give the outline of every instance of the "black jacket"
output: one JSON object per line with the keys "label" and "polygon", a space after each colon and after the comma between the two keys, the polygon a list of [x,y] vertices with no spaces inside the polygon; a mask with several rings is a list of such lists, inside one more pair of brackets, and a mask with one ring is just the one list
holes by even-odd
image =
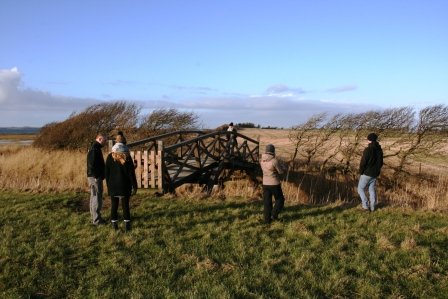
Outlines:
{"label": "black jacket", "polygon": [[130,158],[126,160],[125,164],[121,164],[120,162],[113,159],[112,154],[109,154],[106,159],[106,167],[105,171],[106,177],[106,182],[109,196],[130,196],[133,190],[137,190],[137,184],[133,162]]}
{"label": "black jacket", "polygon": [[103,155],[101,149],[102,148],[101,144],[96,141],[92,144],[92,145],[88,152],[87,157],[87,176],[89,177],[93,177],[97,178],[104,179],[105,175],[104,173],[105,171],[105,164]]}
{"label": "black jacket", "polygon": [[363,174],[371,177],[375,177],[379,176],[381,169],[383,165],[383,152],[381,147],[378,142],[371,142],[364,150],[360,163],[359,174]]}

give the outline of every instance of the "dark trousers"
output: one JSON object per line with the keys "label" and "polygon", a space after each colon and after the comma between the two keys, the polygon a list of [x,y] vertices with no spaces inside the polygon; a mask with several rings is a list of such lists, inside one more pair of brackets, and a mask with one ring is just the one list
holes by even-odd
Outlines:
{"label": "dark trousers", "polygon": [[113,220],[117,221],[118,219],[118,209],[119,201],[121,200],[123,212],[123,216],[124,220],[130,220],[130,212],[129,203],[130,197],[128,196],[114,196],[112,197],[111,198],[111,220]]}
{"label": "dark trousers", "polygon": [[[283,194],[280,183],[279,185],[263,185],[263,190],[264,212],[264,219],[265,223],[270,223],[272,219],[276,219],[281,210],[283,209],[285,200]],[[272,196],[275,198],[275,203],[273,208]]]}

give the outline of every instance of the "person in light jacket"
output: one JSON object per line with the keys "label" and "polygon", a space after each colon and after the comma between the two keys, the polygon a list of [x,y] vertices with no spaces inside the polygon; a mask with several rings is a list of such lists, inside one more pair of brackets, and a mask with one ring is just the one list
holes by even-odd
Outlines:
{"label": "person in light jacket", "polygon": [[[271,223],[272,220],[277,220],[279,214],[283,208],[285,199],[282,191],[280,177],[284,172],[277,159],[275,156],[275,146],[269,143],[266,147],[265,152],[261,158],[260,164],[263,174],[263,190],[264,212],[264,222],[267,224]],[[275,198],[275,203],[273,208],[272,196]]]}
{"label": "person in light jacket", "polygon": [[105,174],[109,197],[111,197],[111,222],[112,226],[116,231],[118,228],[118,209],[119,201],[121,201],[123,211],[123,215],[125,227],[125,231],[129,231],[131,228],[131,221],[129,201],[131,196],[136,194],[137,184],[133,162],[130,156],[128,148],[122,144],[113,148],[112,152],[106,157]]}

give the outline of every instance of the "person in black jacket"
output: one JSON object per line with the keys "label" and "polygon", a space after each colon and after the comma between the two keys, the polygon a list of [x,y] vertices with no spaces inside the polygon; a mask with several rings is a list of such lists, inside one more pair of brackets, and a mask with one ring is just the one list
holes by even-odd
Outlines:
{"label": "person in black jacket", "polygon": [[105,164],[102,151],[102,147],[106,144],[107,138],[102,134],[98,134],[95,141],[90,148],[87,155],[87,175],[90,192],[90,212],[93,224],[96,225],[105,223],[101,216],[101,212],[103,199],[103,182],[105,175]]}
{"label": "person in black jacket", "polygon": [[107,156],[106,161],[105,174],[108,191],[108,193],[111,198],[111,222],[112,226],[116,231],[118,228],[118,206],[120,199],[122,205],[124,222],[125,224],[125,231],[129,231],[131,228],[131,222],[129,202],[131,195],[136,195],[137,184],[133,161],[130,156],[128,148],[122,144],[116,144],[113,148],[111,153]]}
{"label": "person in black jacket", "polygon": [[[376,205],[376,182],[377,178],[380,174],[381,169],[383,165],[383,152],[381,147],[377,140],[378,136],[374,133],[370,133],[367,137],[369,144],[364,150],[360,163],[359,171],[360,177],[358,185],[358,192],[361,198],[361,205],[364,210],[374,212]],[[369,202],[364,190],[368,187],[369,193]]]}

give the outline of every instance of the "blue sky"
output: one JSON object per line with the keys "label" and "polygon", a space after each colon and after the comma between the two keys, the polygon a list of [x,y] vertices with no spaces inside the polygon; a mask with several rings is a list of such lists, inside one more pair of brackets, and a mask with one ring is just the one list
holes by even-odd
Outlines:
{"label": "blue sky", "polygon": [[64,120],[73,112],[78,112],[95,103],[122,100],[142,105],[144,114],[156,108],[176,108],[198,114],[205,127],[214,127],[232,121],[287,127],[295,125],[320,112],[345,113],[404,106],[419,108],[430,105],[448,103],[448,1],[441,0],[359,1],[338,0],[216,1],[211,0],[171,1],[122,1],[0,0],[0,126],[40,126],[50,122]]}

